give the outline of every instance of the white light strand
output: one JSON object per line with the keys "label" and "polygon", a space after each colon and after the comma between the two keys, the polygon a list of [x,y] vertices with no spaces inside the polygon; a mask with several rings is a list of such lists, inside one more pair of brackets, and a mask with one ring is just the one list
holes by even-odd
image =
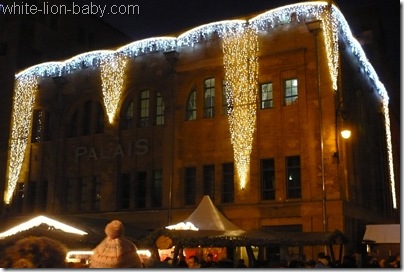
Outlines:
{"label": "white light strand", "polygon": [[7,182],[4,198],[5,203],[10,203],[14,191],[17,184],[28,142],[28,136],[31,128],[33,108],[38,89],[37,77],[30,75],[16,79],[15,84],[15,91],[13,105],[11,130],[10,149],[9,153],[8,178],[8,184]]}
{"label": "white light strand", "polygon": [[[321,19],[325,28],[325,41],[330,75],[335,91],[337,87],[338,65],[338,34],[345,38],[346,42],[350,45],[353,55],[356,56],[362,68],[375,85],[384,106],[385,125],[391,188],[393,199],[393,206],[396,207],[393,155],[391,145],[391,136],[388,103],[388,94],[384,86],[380,81],[374,69],[368,60],[358,41],[354,38],[342,13],[332,4],[331,9],[331,16],[328,9],[328,2],[322,1],[313,1],[284,6],[263,13],[249,20],[248,24],[257,30],[266,31],[269,27],[273,28],[281,24],[291,23],[293,14],[298,22],[310,19]],[[182,34],[176,38],[172,37],[157,37],[134,42],[115,50],[128,57],[132,57],[149,53],[168,50],[176,50],[182,46],[193,46],[197,43],[209,37],[212,33],[217,33],[221,38],[226,33],[242,28],[246,25],[246,20],[230,20],[226,21],[216,22],[196,27]],[[59,76],[90,67],[99,67],[100,63],[114,51],[106,50],[100,50],[81,54],[62,62],[47,62],[30,67],[16,74],[16,80],[26,81],[30,77],[46,77]],[[7,188],[13,188],[15,181],[18,177],[20,167],[14,160],[9,167],[9,173],[14,172],[9,178]],[[22,96],[16,92],[26,92],[23,87],[15,86],[15,96]],[[17,151],[12,142],[10,152]],[[24,137],[22,133],[17,138]],[[9,155],[10,158],[16,155]],[[14,99],[14,103],[19,102]]]}
{"label": "white light strand", "polygon": [[228,111],[228,116],[231,140],[233,148],[235,165],[240,184],[241,189],[244,189],[249,179],[250,165],[250,158],[256,125],[256,108],[257,90],[258,68],[258,36],[254,28],[247,27],[242,31],[238,30],[233,32],[226,33],[223,38],[223,58],[225,73],[225,81],[228,86],[226,95],[231,106]]}
{"label": "white light strand", "polygon": [[121,95],[124,83],[124,79],[125,69],[127,61],[126,57],[118,53],[114,53],[102,59],[100,66],[101,66],[101,73],[100,71],[102,86],[102,90],[104,103],[110,124],[113,123],[116,112]]}

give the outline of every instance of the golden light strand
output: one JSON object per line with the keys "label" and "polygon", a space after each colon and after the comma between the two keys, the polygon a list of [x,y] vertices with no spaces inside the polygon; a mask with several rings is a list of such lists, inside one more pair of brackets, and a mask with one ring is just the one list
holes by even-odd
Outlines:
{"label": "golden light strand", "polygon": [[32,115],[36,94],[38,90],[37,76],[25,76],[16,79],[15,84],[12,118],[12,122],[10,146],[8,172],[7,186],[4,197],[5,203],[9,204],[17,184],[28,142],[28,137],[32,122]]}
{"label": "golden light strand", "polygon": [[125,56],[118,54],[111,54],[107,57],[102,59],[100,64],[101,70],[102,92],[107,115],[108,115],[109,123],[112,124],[115,116],[122,90],[124,82],[124,74],[127,61]]}
{"label": "golden light strand", "polygon": [[233,147],[235,166],[239,180],[241,189],[245,188],[249,176],[250,164],[250,157],[256,123],[256,105],[257,89],[258,67],[258,39],[256,31],[249,27],[234,32],[230,32],[223,37],[223,49],[224,57],[223,57],[225,72],[225,78],[227,85],[226,92],[229,106],[228,111],[228,117],[230,130],[231,140]]}

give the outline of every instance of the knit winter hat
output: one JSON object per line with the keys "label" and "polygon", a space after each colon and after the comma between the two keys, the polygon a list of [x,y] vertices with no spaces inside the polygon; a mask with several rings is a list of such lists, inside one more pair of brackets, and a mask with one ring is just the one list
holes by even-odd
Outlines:
{"label": "knit winter hat", "polygon": [[90,259],[90,268],[138,268],[142,267],[141,261],[139,256],[137,253],[137,249],[135,244],[123,237],[124,229],[122,222],[118,220],[114,220],[106,225],[105,230],[107,237],[93,250],[93,254]]}

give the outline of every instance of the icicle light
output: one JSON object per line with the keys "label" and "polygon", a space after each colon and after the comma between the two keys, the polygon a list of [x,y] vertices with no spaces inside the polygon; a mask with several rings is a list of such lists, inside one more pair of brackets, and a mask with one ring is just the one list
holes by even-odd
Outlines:
{"label": "icicle light", "polygon": [[111,54],[107,57],[103,58],[100,65],[101,67],[101,72],[102,90],[104,103],[109,120],[110,124],[112,124],[114,119],[117,108],[121,95],[122,87],[123,89],[125,67],[127,62],[126,57],[120,54],[114,53],[116,54]]}
{"label": "icicle light", "polygon": [[228,86],[226,90],[229,103],[228,117],[230,129],[231,141],[233,146],[235,165],[240,184],[241,189],[245,188],[249,178],[250,162],[250,157],[256,123],[256,108],[257,90],[258,68],[258,41],[257,34],[254,29],[247,27],[242,31],[230,32],[223,37],[223,59],[225,71],[225,79]]}
{"label": "icicle light", "polygon": [[33,108],[38,88],[37,77],[30,75],[16,79],[15,84],[15,92],[13,104],[11,136],[9,157],[8,180],[4,197],[5,203],[9,203],[13,195],[19,176],[24,158],[25,153],[28,142],[28,137],[31,127]]}
{"label": "icicle light", "polygon": [[[292,16],[298,22],[318,19],[323,21],[323,35],[328,61],[329,72],[334,90],[337,90],[337,84],[339,57],[338,39],[342,38],[349,45],[353,55],[358,61],[364,71],[374,84],[382,100],[385,122],[388,157],[391,191],[394,208],[397,208],[395,189],[393,158],[388,104],[389,100],[387,92],[382,84],[359,43],[353,36],[349,27],[343,15],[334,5],[330,5],[325,1],[313,1],[289,5],[270,10],[248,20],[229,20],[202,25],[185,32],[177,37],[159,37],[146,39],[134,42],[119,48],[115,51],[105,50],[89,52],[81,54],[62,62],[49,62],[33,66],[17,74],[16,79],[26,82],[30,78],[60,76],[74,72],[85,67],[99,67],[101,63],[105,63],[112,53],[118,53],[127,57],[135,57],[139,55],[162,51],[175,50],[185,46],[192,46],[208,38],[211,34],[215,33],[222,38],[227,37],[227,33],[238,33],[248,24],[250,28],[264,32],[271,28],[290,23]],[[19,124],[17,129],[14,121],[11,135],[10,160],[6,202],[9,201],[21,168],[21,162],[26,145],[20,144],[17,150],[17,139],[23,139],[26,131],[31,122],[32,115],[27,115],[26,125]],[[35,88],[26,85],[16,84],[15,91],[15,97],[21,97],[25,95]],[[23,104],[29,104],[28,100],[33,101],[32,97],[27,97]],[[15,110],[21,106],[14,105],[13,118],[16,114]],[[234,114],[232,118],[241,118],[239,114]],[[13,103],[20,103],[21,99],[15,99]],[[246,153],[250,152],[247,147]]]}

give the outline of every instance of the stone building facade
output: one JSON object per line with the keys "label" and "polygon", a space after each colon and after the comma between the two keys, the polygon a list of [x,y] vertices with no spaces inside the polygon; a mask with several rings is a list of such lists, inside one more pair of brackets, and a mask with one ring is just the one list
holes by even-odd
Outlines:
{"label": "stone building facade", "polygon": [[[260,229],[310,232],[342,230],[350,239],[349,250],[361,250],[361,243],[366,223],[393,222],[397,212],[395,208],[394,165],[389,134],[388,108],[383,107],[385,91],[373,74],[339,12],[320,3],[298,4],[286,9],[268,11],[246,20],[218,22],[198,27],[173,38],[160,38],[137,41],[120,48],[103,52],[90,52],[57,64],[44,63],[15,77],[25,82],[33,76],[35,100],[32,104],[32,122],[20,127],[29,131],[20,170],[16,164],[9,166],[9,173],[17,169],[16,188],[9,193],[8,215],[37,213],[65,214],[99,218],[115,218],[153,230],[180,221],[189,215],[204,195],[208,195],[231,221],[244,230]],[[250,91],[238,90],[239,85],[250,87],[256,92],[252,102],[244,99],[243,95]],[[240,174],[243,160],[235,160],[236,155],[250,159],[245,178]],[[348,125],[353,134],[345,141],[338,132]],[[336,22],[334,31],[329,31],[327,20],[332,16]],[[321,22],[321,29],[308,30],[308,25]],[[232,67],[226,66],[225,59],[235,60]],[[243,36],[247,29],[253,29],[251,36]],[[247,144],[240,153],[235,146]],[[249,117],[237,118],[237,114],[247,113]],[[254,64],[258,64],[257,74],[253,74]],[[252,126],[253,134],[244,134]],[[12,177],[8,174],[8,189]]]}

